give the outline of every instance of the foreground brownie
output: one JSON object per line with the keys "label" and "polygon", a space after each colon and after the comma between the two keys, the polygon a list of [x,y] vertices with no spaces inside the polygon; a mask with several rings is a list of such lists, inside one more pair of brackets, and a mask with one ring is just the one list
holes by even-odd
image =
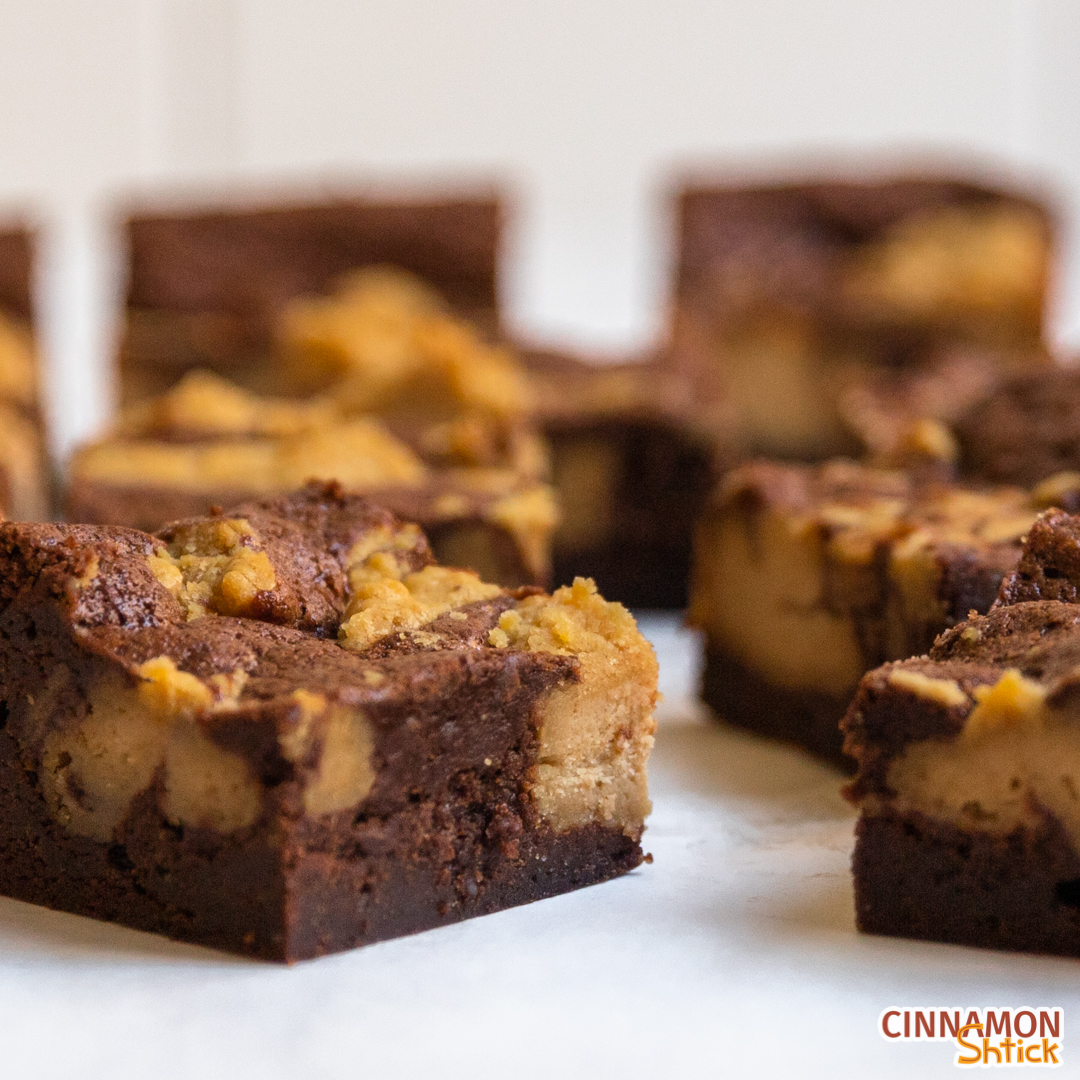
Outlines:
{"label": "foreground brownie", "polygon": [[837,460],[817,467],[755,460],[730,472],[704,515],[698,530],[688,620],[705,632],[704,699],[724,720],[801,746],[847,769],[854,763],[843,755],[839,722],[864,672],[887,660],[922,654],[941,631],[993,603],[1004,575],[1016,566],[1022,538],[1041,509],[1038,497],[1020,488],[977,489],[919,481],[910,475]]}
{"label": "foreground brownie", "polygon": [[603,592],[632,607],[681,608],[686,606],[693,526],[707,497],[729,460],[732,426],[723,399],[711,393],[704,381],[681,369],[675,357],[665,354],[636,362],[595,363],[565,355],[535,352],[525,354],[534,397],[534,414],[550,446],[552,483],[560,500],[561,518],[553,538],[552,564],[556,581],[585,576],[594,578]]}
{"label": "foreground brownie", "polygon": [[438,557],[505,585],[546,584],[550,579],[550,537],[558,516],[551,489],[537,477],[544,457],[527,431],[513,450],[480,440],[480,449],[447,447],[438,421],[412,433],[411,445],[393,433],[379,416],[353,412],[332,395],[306,399],[259,397],[209,373],[192,372],[169,392],[126,412],[112,435],[79,449],[69,464],[66,512],[69,520],[98,524],[116,524],[153,531],[170,519],[205,513],[212,507],[294,490],[312,478],[335,479],[354,492],[371,495],[400,516],[423,525]]}
{"label": "foreground brownie", "polygon": [[1051,510],[1031,529],[1019,567],[1004,580],[999,598],[987,615],[972,617],[941,636],[927,656],[884,666],[866,675],[844,721],[848,751],[859,761],[859,771],[847,794],[861,809],[853,861],[858,926],[867,932],[987,947],[1080,956],[1080,814],[1076,787],[1080,779],[1080,605],[1080,519]]}
{"label": "foreground brownie", "polygon": [[129,529],[49,524],[0,526],[0,677],[6,693],[0,741],[0,893],[248,955],[293,961],[453,922],[612,878],[639,865],[657,674],[655,657],[623,607],[605,602],[586,580],[548,596],[530,588],[513,593],[433,562],[422,532],[360,498],[316,485],[293,497],[236,507],[227,514],[174,523],[155,537]]}
{"label": "foreground brownie", "polygon": [[979,352],[982,369],[1043,362],[1042,327],[1052,246],[1052,221],[1043,205],[1009,191],[945,177],[903,178],[746,186],[691,184],[678,194],[679,259],[672,333],[680,348],[695,350],[722,375],[738,417],[740,439],[747,452],[815,460],[856,449],[841,403],[865,381],[909,370],[916,375],[934,374],[942,353],[958,347]]}

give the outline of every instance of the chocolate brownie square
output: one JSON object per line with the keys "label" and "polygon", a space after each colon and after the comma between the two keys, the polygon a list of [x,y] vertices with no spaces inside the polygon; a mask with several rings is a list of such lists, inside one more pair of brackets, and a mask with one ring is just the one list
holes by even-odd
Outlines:
{"label": "chocolate brownie square", "polygon": [[298,296],[327,294],[345,273],[366,266],[391,266],[418,276],[443,295],[455,311],[493,331],[497,323],[496,265],[503,216],[497,196],[482,192],[473,196],[396,199],[355,197],[268,205],[233,205],[170,211],[140,210],[129,215],[126,226],[129,255],[126,325],[120,360],[120,395],[124,405],[162,393],[191,368],[208,369],[262,393],[291,393],[290,372],[274,361],[278,323],[286,304]]}
{"label": "chocolate brownie square", "polygon": [[742,445],[751,453],[817,459],[856,449],[840,402],[864,381],[891,372],[934,370],[940,353],[959,346],[979,351],[983,368],[1043,362],[1042,329],[1054,229],[1047,208],[1030,197],[957,179],[902,177],[894,179],[808,182],[750,186],[689,184],[678,195],[679,243],[673,334],[680,347],[696,350],[722,374],[737,414]]}
{"label": "chocolate brownie square", "polygon": [[884,661],[924,653],[940,632],[993,603],[1002,579],[1018,563],[1021,541],[1041,507],[1033,494],[1018,488],[980,489],[920,481],[909,475],[838,460],[817,467],[758,461],[739,466],[726,477],[698,527],[688,620],[705,632],[704,700],[726,721],[793,742],[849,770],[854,763],[843,755],[839,722],[863,674]]}
{"label": "chocolate brownie square", "polygon": [[512,592],[434,562],[420,529],[334,486],[313,485],[297,496],[242,505],[224,514],[175,522],[155,536],[124,528],[55,524],[0,524],[0,683],[4,688],[0,742],[0,892],[18,898],[252,956],[293,961],[434,927],[609,879],[640,864],[657,660],[624,608],[604,601],[587,580],[546,595],[533,588]]}
{"label": "chocolate brownie square", "polygon": [[865,677],[845,719],[846,748],[860,763],[847,795],[861,808],[853,862],[858,926],[866,932],[1023,951],[1080,956],[1080,816],[1077,787],[1080,782],[1077,664],[1080,653],[1080,607],[1076,606],[1080,520],[1057,510],[1047,512],[1031,529],[1019,566],[1004,580],[999,598],[987,614],[972,617],[941,636],[927,656],[882,666]]}

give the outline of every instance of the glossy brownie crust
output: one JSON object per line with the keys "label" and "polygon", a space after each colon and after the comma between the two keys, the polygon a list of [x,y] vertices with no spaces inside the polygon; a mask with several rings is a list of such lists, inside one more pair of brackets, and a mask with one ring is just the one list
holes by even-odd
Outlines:
{"label": "glossy brownie crust", "polygon": [[1048,818],[1039,830],[1017,830],[1005,837],[969,832],[919,814],[900,815],[885,813],[859,819],[853,861],[857,926],[862,932],[982,947],[1080,957],[1080,861],[1057,822]]}

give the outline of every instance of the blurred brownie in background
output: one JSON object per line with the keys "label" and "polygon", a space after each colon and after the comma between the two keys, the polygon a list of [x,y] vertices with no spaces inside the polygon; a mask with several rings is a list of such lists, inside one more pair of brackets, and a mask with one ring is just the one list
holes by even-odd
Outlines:
{"label": "blurred brownie in background", "polygon": [[552,482],[560,501],[561,517],[553,538],[553,568],[555,581],[571,581],[577,576],[593,577],[603,591],[631,607],[680,608],[686,604],[693,526],[711,489],[730,461],[732,424],[724,396],[712,391],[700,374],[685,369],[670,350],[638,362],[592,363],[560,353],[525,352],[535,403],[535,417],[550,446]]}
{"label": "blurred brownie in background", "polygon": [[423,456],[423,433],[411,444],[392,432],[376,413],[350,411],[331,395],[306,399],[259,397],[208,372],[191,372],[169,392],[127,411],[111,434],[78,450],[70,462],[66,512],[70,520],[85,523],[122,525],[149,530],[177,518],[205,513],[212,506],[298,490],[310,479],[334,480],[351,493],[365,494],[426,530],[435,550],[452,565],[468,567],[503,585],[544,584],[550,577],[550,536],[558,515],[552,492],[538,475],[508,464],[483,466],[442,454]]}
{"label": "blurred brownie in background", "polygon": [[45,453],[44,422],[39,400],[40,373],[33,333],[32,280],[34,235],[26,227],[0,228],[0,516],[19,520],[41,520],[49,516],[50,484]]}
{"label": "blurred brownie in background", "polygon": [[943,366],[934,378],[897,379],[867,384],[848,400],[853,430],[858,430],[875,464],[913,468],[923,473],[984,483],[1012,483],[1039,487],[1048,501],[1074,511],[1076,492],[1080,484],[1080,369],[1074,366],[1049,365],[1032,370],[995,370],[978,367],[976,356],[957,356],[948,372]]}
{"label": "blurred brownie in background", "polygon": [[249,381],[269,380],[295,391],[294,396],[258,394],[205,368],[190,370],[170,390],[127,407],[112,433],[77,452],[70,465],[67,513],[75,521],[153,529],[174,518],[207,512],[209,506],[294,491],[311,479],[338,482],[346,491],[365,494],[425,528],[439,557],[506,585],[545,584],[550,580],[550,537],[558,516],[553,494],[546,484],[548,452],[533,423],[531,391],[524,370],[511,352],[491,341],[426,282],[397,266],[355,267],[328,285],[331,294],[302,294],[283,299],[277,309],[264,311],[270,351]]}
{"label": "blurred brownie in background", "polygon": [[841,459],[814,466],[754,460],[730,472],[703,516],[696,539],[689,621],[706,634],[703,696],[721,718],[760,733],[788,740],[846,768],[839,722],[864,672],[884,662],[925,653],[940,632],[993,603],[1004,575],[1017,566],[1023,537],[1046,504],[1042,492],[1013,487],[980,488],[921,480],[908,473],[874,469]]}
{"label": "blurred brownie in background", "polygon": [[[860,414],[859,387],[868,380],[911,375],[940,382],[957,378],[957,349],[976,357],[971,366],[979,373],[1047,363],[1042,330],[1053,243],[1053,224],[1046,208],[1032,198],[957,178],[903,178],[744,186],[691,184],[678,193],[678,257],[672,334],[681,347],[699,352],[723,377],[738,418],[740,444],[749,452],[812,460],[858,449],[846,413]],[[841,410],[841,402],[854,392],[856,399]]]}
{"label": "blurred brownie in background", "polygon": [[138,212],[126,220],[129,266],[125,335],[120,358],[121,402],[129,404],[164,391],[192,368],[208,369],[263,393],[292,393],[291,372],[275,362],[275,336],[284,307],[297,296],[329,293],[347,272],[369,265],[393,266],[412,273],[441,293],[453,309],[491,332],[497,324],[496,268],[501,222],[500,203],[493,195],[457,198],[343,199],[318,203],[257,207],[224,207],[183,212]]}

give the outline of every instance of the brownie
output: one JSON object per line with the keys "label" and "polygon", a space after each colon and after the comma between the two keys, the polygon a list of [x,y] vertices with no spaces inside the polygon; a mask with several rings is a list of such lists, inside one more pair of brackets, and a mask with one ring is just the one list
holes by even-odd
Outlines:
{"label": "brownie", "polygon": [[608,879],[638,866],[647,800],[645,766],[652,740],[657,661],[627,612],[582,580],[549,596],[531,588],[512,592],[435,563],[420,529],[333,485],[312,485],[298,495],[249,503],[222,514],[175,522],[154,536],[131,529],[67,524],[0,524],[0,681],[5,688],[0,735],[0,892],[13,897],[251,956],[294,961],[438,926]]}
{"label": "brownie", "polygon": [[[125,412],[112,434],[80,449],[69,462],[66,513],[70,521],[99,524],[116,524],[152,531],[169,519],[204,513],[211,507],[297,489],[310,478],[337,479],[351,491],[371,495],[402,517],[422,524],[441,560],[469,568],[504,585],[547,584],[550,579],[550,536],[558,515],[553,495],[541,478],[546,456],[533,430],[525,423],[514,425],[514,440],[496,444],[483,438],[463,446],[447,445],[445,433],[456,421],[429,418],[427,426],[393,434],[381,417],[354,411],[332,394],[306,399],[260,397],[207,373],[191,372],[170,392]],[[476,413],[461,412],[461,427],[475,433]]]}
{"label": "brownie", "polygon": [[886,665],[866,675],[843,722],[847,749],[859,762],[858,774],[846,792],[861,810],[853,862],[858,926],[867,932],[1013,950],[1080,956],[1080,816],[1077,811],[1080,620],[1076,550],[1080,519],[1052,509],[1032,527],[1018,567],[1004,580],[998,599],[986,615],[974,615],[942,635],[927,656]]}
{"label": "brownie", "polygon": [[1080,371],[1069,368],[1051,368],[1043,371],[1015,374],[976,400],[955,420],[953,427],[958,449],[959,468],[962,474],[981,477],[997,482],[1036,484],[1059,472],[1080,472]]}
{"label": "brownie", "polygon": [[287,302],[299,296],[328,293],[344,273],[368,265],[394,266],[418,276],[443,294],[455,309],[492,330],[497,322],[496,265],[502,217],[498,199],[487,194],[474,197],[398,199],[356,198],[266,206],[223,206],[171,212],[140,211],[129,214],[126,227],[129,256],[126,327],[120,362],[121,401],[128,404],[163,392],[191,368],[206,368],[264,393],[292,392],[288,373],[272,361],[278,319]]}
{"label": "brownie", "polygon": [[27,228],[15,228],[0,232],[0,516],[37,521],[48,516],[50,487],[45,457],[44,421],[39,399],[39,368],[33,333],[32,283],[34,234]]}
{"label": "brownie", "polygon": [[937,369],[914,378],[896,375],[864,385],[844,402],[848,416],[875,463],[922,469],[975,482],[1045,485],[1048,492],[1073,489],[1080,469],[1080,370],[1052,361],[1022,369],[984,366],[978,354],[958,354],[943,358]]}
{"label": "brownie", "polygon": [[1054,225],[1046,208],[1030,197],[952,178],[901,177],[892,179],[769,184],[752,186],[688,184],[678,194],[679,248],[672,335],[681,348],[695,350],[722,375],[737,414],[741,442],[749,453],[817,459],[858,449],[843,400],[864,383],[892,373],[934,371],[942,353],[960,347],[980,353],[983,368],[1043,362],[1042,329]]}
{"label": "brownie", "polygon": [[594,578],[604,593],[632,607],[681,608],[686,606],[693,525],[706,498],[730,460],[731,421],[723,400],[668,352],[635,361],[601,363],[563,354],[532,351],[524,354],[535,397],[534,414],[550,448],[553,483],[563,515],[553,537],[552,566],[555,580],[565,581],[581,575]]}
{"label": "brownie", "polygon": [[925,653],[940,632],[993,603],[1004,576],[1017,565],[1022,538],[1040,513],[1039,499],[1023,489],[1003,487],[983,489],[925,481],[903,472],[874,469],[841,459],[813,467],[758,460],[733,469],[716,492],[698,527],[688,621],[705,632],[704,699],[723,720],[792,742],[848,770],[854,763],[843,754],[839,722],[863,674],[885,661]]}

